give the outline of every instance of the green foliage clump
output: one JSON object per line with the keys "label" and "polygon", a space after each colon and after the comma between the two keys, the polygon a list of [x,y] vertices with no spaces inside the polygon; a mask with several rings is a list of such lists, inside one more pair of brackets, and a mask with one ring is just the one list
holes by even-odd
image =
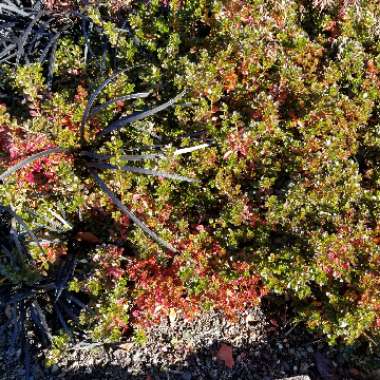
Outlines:
{"label": "green foliage clump", "polygon": [[[80,144],[80,121],[92,90],[114,72],[112,61],[120,68],[135,66],[135,70],[123,72],[99,97],[100,103],[133,92],[151,91],[151,97],[113,103],[91,118],[84,138],[91,146],[94,136],[117,117],[145,108],[186,88],[186,107],[179,103],[173,112],[166,112],[140,121],[114,135],[100,148],[99,153],[114,156],[112,163],[122,162],[132,149],[146,147],[150,156],[140,167],[201,179],[191,184],[116,170],[103,171],[101,176],[125,204],[149,226],[177,250],[172,254],[156,244],[119,211],[80,169],[69,154],[59,154],[22,170],[1,188],[0,202],[15,205],[20,211],[27,205],[40,214],[45,210],[60,207],[74,220],[80,213],[80,227],[91,247],[83,260],[83,269],[89,276],[78,275],[71,283],[71,290],[86,293],[99,312],[93,314],[84,312],[81,319],[95,338],[119,339],[131,323],[147,324],[177,307],[189,317],[202,308],[217,307],[232,315],[242,307],[254,304],[269,291],[287,295],[301,319],[310,327],[324,332],[332,343],[339,339],[350,343],[363,336],[379,337],[380,179],[380,58],[379,9],[371,2],[362,1],[360,8],[346,1],[337,6],[319,9],[303,1],[250,0],[244,1],[193,0],[173,1],[128,2],[123,8],[112,3],[87,10],[93,24],[103,29],[111,49],[105,50],[102,68],[90,61],[86,67],[80,55],[85,43],[73,33],[59,43],[55,64],[53,87],[49,92],[44,85],[39,65],[21,66],[7,84],[24,99],[34,103],[25,110],[8,103],[0,109],[0,142],[4,155],[0,162],[4,169],[25,155],[53,145],[74,149]],[[206,143],[209,147],[180,155],[178,149]],[[161,145],[159,153],[151,147]]]}

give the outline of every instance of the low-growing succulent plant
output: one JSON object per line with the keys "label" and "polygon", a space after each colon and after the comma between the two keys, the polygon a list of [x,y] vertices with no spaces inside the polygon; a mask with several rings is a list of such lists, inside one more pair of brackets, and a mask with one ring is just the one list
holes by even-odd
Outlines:
{"label": "low-growing succulent plant", "polygon": [[[374,2],[283,1],[153,0],[124,2],[94,2],[86,9],[71,8],[73,25],[58,41],[51,89],[46,84],[47,62],[16,65],[12,59],[0,67],[6,80],[0,86],[5,103],[0,105],[0,164],[3,170],[2,203],[14,205],[27,222],[26,205],[36,212],[40,224],[46,210],[65,210],[68,222],[79,220],[81,228],[77,235],[93,243],[88,254],[83,257],[69,286],[72,292],[86,293],[95,315],[82,311],[80,319],[93,339],[117,340],[136,323],[144,325],[168,315],[173,307],[190,317],[204,308],[217,307],[232,316],[241,308],[255,304],[268,290],[286,296],[298,316],[311,328],[324,332],[331,343],[342,341],[351,343],[364,337],[379,339],[379,200],[379,133],[380,13]],[[169,99],[183,88],[189,89],[186,98],[192,105],[144,118],[154,106],[149,97]],[[161,243],[161,248],[130,221],[134,218],[149,235]],[[196,177],[203,181],[188,184],[177,181]],[[43,270],[54,265],[41,255]],[[50,9],[58,13],[57,2],[48,1]],[[87,20],[88,38],[84,35],[83,20]],[[207,149],[196,149],[210,141],[214,143]],[[120,72],[130,66],[133,72]],[[116,78],[104,79],[118,72]],[[189,159],[180,153],[188,151]],[[55,249],[50,255],[60,255]]]}

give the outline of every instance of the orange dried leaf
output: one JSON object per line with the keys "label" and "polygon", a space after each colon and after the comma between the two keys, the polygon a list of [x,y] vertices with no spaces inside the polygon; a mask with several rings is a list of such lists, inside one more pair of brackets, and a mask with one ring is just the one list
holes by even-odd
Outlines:
{"label": "orange dried leaf", "polygon": [[236,87],[238,81],[238,77],[235,72],[230,72],[224,77],[225,83],[225,89],[226,89],[228,93],[234,90]]}
{"label": "orange dried leaf", "polygon": [[234,361],[232,351],[232,347],[226,344],[222,343],[216,355],[216,357],[220,360],[224,361],[225,365],[229,368],[233,368],[234,366]]}
{"label": "orange dried leaf", "polygon": [[370,59],[367,64],[367,71],[372,74],[377,74],[378,70],[372,59]]}

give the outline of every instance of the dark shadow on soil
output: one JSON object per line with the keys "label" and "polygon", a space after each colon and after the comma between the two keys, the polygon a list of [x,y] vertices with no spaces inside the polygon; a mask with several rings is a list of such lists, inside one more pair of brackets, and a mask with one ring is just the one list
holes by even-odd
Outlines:
{"label": "dark shadow on soil", "polygon": [[[131,337],[122,343],[114,344],[89,344],[79,343],[60,359],[59,364],[46,369],[40,364],[33,364],[33,377],[26,380],[56,380],[60,379],[75,380],[87,379],[100,380],[272,380],[301,376],[293,380],[379,380],[380,371],[376,375],[371,377],[375,370],[380,368],[380,350],[369,351],[368,342],[358,343],[354,346],[329,347],[324,336],[310,333],[303,325],[294,323],[294,317],[287,301],[280,302],[273,297],[262,301],[261,307],[245,310],[236,321],[230,321],[217,312],[208,312],[191,321],[178,318],[174,320],[164,320],[146,331],[146,337],[139,343]],[[21,351],[13,358],[5,359],[1,354],[3,336],[0,334],[0,380],[25,380]],[[233,362],[229,369],[228,364],[217,357],[223,344],[225,349],[232,348]],[[36,353],[37,349],[32,342],[31,347]]]}
{"label": "dark shadow on soil", "polygon": [[[332,349],[319,337],[311,335],[302,328],[296,327],[281,331],[274,325],[269,327],[269,334],[263,340],[253,344],[244,344],[237,346],[227,341],[214,341],[190,354],[186,355],[184,359],[168,366],[164,363],[175,362],[179,349],[163,349],[160,353],[153,350],[151,354],[142,348],[140,354],[137,350],[130,354],[125,348],[109,347],[98,348],[94,351],[80,354],[80,359],[67,364],[67,368],[60,368],[62,372],[55,368],[56,375],[44,377],[47,379],[57,379],[61,378],[71,380],[92,379],[96,380],[115,379],[142,380],[185,380],[242,379],[265,380],[280,379],[295,376],[308,375],[311,380],[359,380],[370,379],[369,375],[358,368],[360,359],[355,360],[355,353],[350,349]],[[217,359],[216,355],[222,343],[232,345],[234,364],[232,368],[228,368],[223,361]]]}

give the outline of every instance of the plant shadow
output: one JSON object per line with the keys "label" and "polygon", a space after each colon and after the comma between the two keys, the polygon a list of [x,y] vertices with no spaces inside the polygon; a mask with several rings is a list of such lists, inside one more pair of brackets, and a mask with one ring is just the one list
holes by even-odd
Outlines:
{"label": "plant shadow", "polygon": [[[369,356],[368,344],[364,342],[358,343],[354,346],[341,346],[329,347],[323,335],[311,334],[302,324],[294,324],[280,305],[276,313],[269,313],[258,308],[244,311],[236,321],[227,320],[221,313],[209,312],[190,321],[179,318],[174,321],[164,320],[159,324],[146,329],[146,334],[135,334],[121,343],[107,344],[88,344],[80,343],[65,354],[57,365],[47,368],[41,362],[33,364],[33,377],[27,380],[56,380],[60,379],[75,380],[89,379],[98,380],[230,380],[275,380],[292,378],[294,380],[374,380],[379,378],[373,375],[380,367],[380,354],[376,351]],[[22,355],[7,362],[0,353],[0,380],[25,380],[25,375],[22,362]]]}
{"label": "plant shadow", "polygon": [[[152,332],[148,334],[147,341],[143,344],[130,341],[123,344],[104,346],[78,352],[53,369],[58,372],[43,379],[58,379],[79,380],[83,379],[106,380],[122,379],[135,380],[205,380],[222,379],[273,380],[295,377],[295,380],[362,380],[370,378],[370,371],[364,372],[363,368],[380,364],[380,356],[366,357],[367,362],[362,362],[365,345],[353,347],[329,347],[322,336],[311,334],[301,325],[288,324],[272,319],[264,322],[258,318],[263,314],[248,314],[237,322],[218,320],[218,316],[212,316],[213,320],[204,319],[177,326],[171,326],[170,322],[165,322],[153,328]],[[201,324],[205,330],[200,329]]]}

